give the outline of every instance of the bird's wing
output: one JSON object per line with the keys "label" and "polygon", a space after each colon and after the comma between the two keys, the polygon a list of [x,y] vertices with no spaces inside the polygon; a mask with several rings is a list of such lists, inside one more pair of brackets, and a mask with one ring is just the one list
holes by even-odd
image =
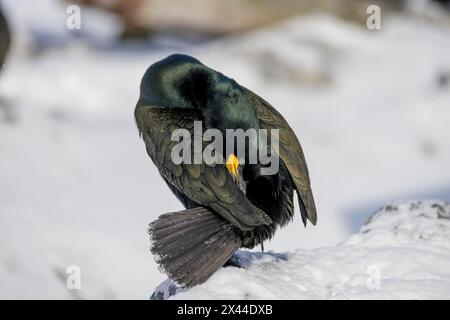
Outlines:
{"label": "bird's wing", "polygon": [[171,140],[171,136],[174,129],[187,129],[193,138],[194,120],[201,120],[200,115],[194,110],[147,107],[137,109],[135,114],[138,127],[146,144],[148,153],[164,178],[177,189],[193,201],[214,211],[243,231],[252,229],[256,226],[272,222],[269,216],[259,209],[251,204],[242,191],[238,188],[224,164],[216,164],[210,165],[205,163],[197,164],[175,164],[171,158],[172,148],[180,142]]}
{"label": "bird's wing", "polygon": [[301,146],[294,132],[280,113],[266,101],[248,89],[244,88],[248,94],[252,105],[256,112],[260,122],[260,128],[264,129],[268,129],[268,137],[270,137],[270,129],[279,129],[279,156],[285,164],[291,176],[296,188],[303,222],[306,226],[306,218],[315,226],[317,219],[315,204],[310,183],[309,174],[307,166]]}

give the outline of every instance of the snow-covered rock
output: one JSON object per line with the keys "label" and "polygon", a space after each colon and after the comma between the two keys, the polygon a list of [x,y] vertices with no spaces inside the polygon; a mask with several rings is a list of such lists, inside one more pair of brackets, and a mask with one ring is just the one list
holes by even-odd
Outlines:
{"label": "snow-covered rock", "polygon": [[234,258],[243,268],[229,267],[220,270],[204,284],[188,290],[180,290],[169,279],[156,289],[152,298],[168,298],[171,294],[173,299],[450,299],[450,204],[436,201],[407,201],[387,205],[374,214],[358,233],[345,242],[333,247],[327,247],[310,250],[298,250],[282,254],[242,251],[238,252]]}

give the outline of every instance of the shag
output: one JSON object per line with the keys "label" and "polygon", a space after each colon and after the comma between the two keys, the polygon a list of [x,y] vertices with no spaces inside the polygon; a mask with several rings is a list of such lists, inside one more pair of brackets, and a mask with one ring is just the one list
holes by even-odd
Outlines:
{"label": "shag", "polygon": [[[184,287],[191,287],[204,282],[230,259],[235,251],[242,247],[252,248],[272,238],[278,226],[282,227],[294,218],[294,192],[297,193],[301,217],[305,227],[308,219],[315,226],[317,218],[307,165],[298,138],[281,114],[265,100],[232,79],[204,65],[196,59],[186,55],[174,54],[150,66],[143,76],[140,87],[140,96],[135,109],[135,120],[148,154],[171,190],[187,210],[165,213],[149,225],[149,232],[152,244],[151,250],[159,266],[172,279]],[[193,134],[195,121],[201,121],[204,130],[217,129],[225,134],[226,129],[267,129],[270,135],[271,129],[279,129],[278,144],[279,168],[275,174],[267,175],[261,174],[262,163],[241,162],[234,152],[222,155],[224,161],[220,163],[175,163],[171,158],[172,150],[178,143],[171,138],[175,129],[186,129]],[[207,146],[208,142],[203,142],[203,147]]]}

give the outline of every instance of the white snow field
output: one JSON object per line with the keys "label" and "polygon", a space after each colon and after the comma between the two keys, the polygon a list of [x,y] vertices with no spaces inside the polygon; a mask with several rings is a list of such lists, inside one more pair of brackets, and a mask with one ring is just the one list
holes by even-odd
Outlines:
{"label": "white snow field", "polygon": [[[339,245],[308,250],[297,250],[281,254],[240,251],[234,259],[246,268],[229,267],[220,269],[204,284],[176,294],[170,299],[450,299],[450,203],[410,201],[385,206],[372,216],[369,222],[362,227],[359,233]],[[160,298],[170,296],[167,288],[171,287],[171,281],[165,281],[156,292]]]}
{"label": "white snow field", "polygon": [[[293,223],[278,232],[264,248],[278,252],[291,252],[287,261],[265,264],[254,262],[252,268],[282,268],[299,270],[291,273],[270,272],[280,283],[279,291],[265,290],[256,274],[241,270],[223,271],[231,277],[229,282],[219,274],[203,288],[192,290],[190,296],[214,298],[218,296],[283,298],[378,297],[393,294],[389,287],[402,288],[402,297],[417,297],[420,293],[407,278],[418,279],[427,289],[427,296],[448,293],[448,248],[421,240],[399,243],[393,235],[377,238],[379,231],[354,236],[362,243],[352,246],[349,241],[334,253],[334,246],[359,230],[372,212],[392,200],[429,198],[450,201],[450,80],[450,25],[410,15],[383,16],[382,30],[370,31],[359,25],[320,13],[291,20],[251,32],[197,44],[161,37],[147,43],[116,43],[112,41],[118,29],[118,21],[107,14],[83,8],[82,35],[72,35],[65,27],[66,7],[63,1],[2,0],[3,9],[11,24],[14,44],[0,78],[0,298],[101,299],[130,298],[145,299],[166,276],[159,272],[149,251],[147,225],[162,213],[183,209],[163,182],[147,155],[134,125],[133,110],[138,97],[140,78],[149,65],[175,52],[190,54],[248,87],[273,104],[287,119],[299,137],[306,155],[318,212],[318,225],[304,229],[298,211]],[[381,265],[381,290],[369,291],[364,288],[367,263]],[[80,266],[81,290],[68,290],[66,270],[69,265]],[[234,278],[241,281],[244,274],[256,279],[247,283],[255,288],[233,287]],[[226,289],[222,295],[213,290],[220,281]],[[357,255],[353,261],[344,257],[349,251]],[[263,262],[272,259],[264,254]],[[281,283],[294,291],[286,290]]]}

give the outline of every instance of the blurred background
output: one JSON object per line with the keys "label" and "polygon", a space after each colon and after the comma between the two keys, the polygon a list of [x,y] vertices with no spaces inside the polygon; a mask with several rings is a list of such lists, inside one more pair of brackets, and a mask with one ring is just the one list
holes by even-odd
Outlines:
{"label": "blurred background", "polygon": [[[424,198],[450,200],[450,28],[449,1],[415,0],[406,1],[316,0],[215,0],[71,0],[2,0],[0,6],[0,140],[0,298],[105,299],[127,298],[148,299],[154,288],[167,277],[158,271],[151,255],[146,231],[148,223],[164,212],[180,210],[181,206],[165,185],[147,155],[134,123],[133,110],[138,97],[140,78],[150,64],[175,52],[190,54],[256,92],[277,108],[288,120],[303,144],[318,210],[318,225],[303,228],[298,210],[294,222],[283,228],[265,248],[276,252],[335,245],[359,229],[373,211],[392,200]],[[67,268],[70,264],[81,267],[81,290],[66,289]],[[374,4],[380,7],[381,29],[368,27],[367,20],[373,12],[366,9]]]}

